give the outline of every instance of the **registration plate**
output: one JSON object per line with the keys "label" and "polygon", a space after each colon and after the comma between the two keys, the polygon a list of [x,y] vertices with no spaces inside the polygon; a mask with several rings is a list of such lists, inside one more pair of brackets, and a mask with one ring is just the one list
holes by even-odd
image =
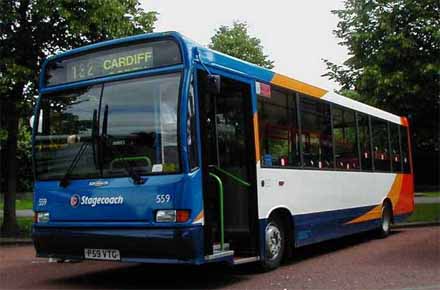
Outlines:
{"label": "registration plate", "polygon": [[115,249],[94,249],[86,248],[85,247],[84,252],[85,259],[102,260],[120,260],[120,254],[119,250]]}

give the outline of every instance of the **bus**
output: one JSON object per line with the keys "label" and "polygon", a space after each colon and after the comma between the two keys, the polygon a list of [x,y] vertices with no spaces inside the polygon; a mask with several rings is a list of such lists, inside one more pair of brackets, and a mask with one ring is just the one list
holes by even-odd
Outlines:
{"label": "bus", "polygon": [[414,210],[411,148],[408,119],[387,112],[201,46],[175,31],[139,35],[87,45],[48,58],[42,66],[33,129],[33,159],[35,179],[33,239],[37,256],[65,260],[100,260],[149,263],[200,264],[216,262],[235,264],[257,262],[266,270],[275,269],[295,248],[364,231],[375,232],[382,237],[389,234],[391,224],[407,217]]}

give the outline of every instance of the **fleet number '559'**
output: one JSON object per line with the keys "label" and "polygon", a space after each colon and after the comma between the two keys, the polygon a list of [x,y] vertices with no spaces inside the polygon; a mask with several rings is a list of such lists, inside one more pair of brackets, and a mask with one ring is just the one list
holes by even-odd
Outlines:
{"label": "fleet number '559'", "polygon": [[156,194],[155,202],[159,204],[166,203],[170,202],[171,198],[171,195],[169,194],[158,194],[157,196]]}

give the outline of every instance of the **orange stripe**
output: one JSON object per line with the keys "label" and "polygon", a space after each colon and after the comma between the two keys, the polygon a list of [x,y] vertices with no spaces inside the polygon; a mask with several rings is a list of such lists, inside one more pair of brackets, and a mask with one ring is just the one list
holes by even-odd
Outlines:
{"label": "orange stripe", "polygon": [[[397,204],[399,200],[402,189],[403,179],[403,174],[397,174],[389,192],[387,196],[391,201],[393,207],[395,207]],[[379,219],[381,216],[382,208],[382,204],[380,204],[368,212],[361,216],[346,223],[347,224],[358,223],[376,219]]]}
{"label": "orange stripe", "polygon": [[253,114],[254,135],[254,138],[256,159],[257,163],[260,159],[260,153],[259,134],[259,129],[258,118],[258,114],[257,112]]}
{"label": "orange stripe", "polygon": [[198,222],[200,220],[204,218],[204,211],[202,210],[196,217],[194,220],[194,222]]}
{"label": "orange stripe", "polygon": [[302,82],[279,74],[275,74],[271,82],[272,84],[280,86],[286,88],[291,89],[304,94],[318,98],[320,98],[324,96],[327,92],[327,91],[322,89]]}

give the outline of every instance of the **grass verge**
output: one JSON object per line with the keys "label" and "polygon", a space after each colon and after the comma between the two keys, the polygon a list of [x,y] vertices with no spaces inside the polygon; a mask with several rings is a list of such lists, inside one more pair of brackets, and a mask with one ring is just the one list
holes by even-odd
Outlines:
{"label": "grass verge", "polygon": [[[16,210],[21,210],[32,209],[33,202],[32,199],[17,199],[16,202]],[[0,210],[3,210],[4,206],[3,201],[4,200],[0,201]]]}
{"label": "grass verge", "polygon": [[434,203],[430,204],[416,204],[415,210],[412,215],[408,218],[407,222],[440,222],[440,203]]}
{"label": "grass verge", "polygon": [[[17,222],[20,229],[20,238],[30,238],[31,236],[31,231],[32,227],[33,219],[32,217],[17,217]],[[0,219],[0,225],[3,224],[3,219]]]}
{"label": "grass verge", "polygon": [[421,192],[421,194],[425,195],[423,196],[432,197],[440,197],[440,191],[433,191],[429,192]]}

